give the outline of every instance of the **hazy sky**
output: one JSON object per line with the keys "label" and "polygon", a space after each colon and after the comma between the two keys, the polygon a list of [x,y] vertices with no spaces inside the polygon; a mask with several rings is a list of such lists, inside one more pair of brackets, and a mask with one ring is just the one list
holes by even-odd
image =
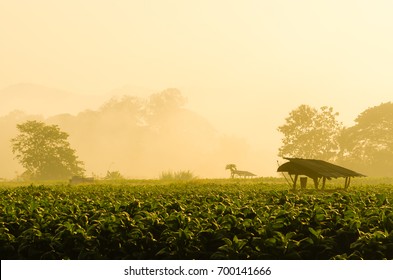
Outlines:
{"label": "hazy sky", "polygon": [[131,85],[159,91],[169,87],[178,87],[188,99],[188,106],[208,118],[218,129],[244,137],[256,148],[264,152],[268,162],[276,155],[280,137],[276,130],[291,110],[303,103],[318,107],[325,105],[334,107],[346,125],[365,109],[393,99],[393,1],[330,0],[244,1],[194,1],[70,0],[64,1],[42,0],[0,0],[0,89],[16,83],[26,82],[39,84],[81,94],[102,94],[125,85]]}

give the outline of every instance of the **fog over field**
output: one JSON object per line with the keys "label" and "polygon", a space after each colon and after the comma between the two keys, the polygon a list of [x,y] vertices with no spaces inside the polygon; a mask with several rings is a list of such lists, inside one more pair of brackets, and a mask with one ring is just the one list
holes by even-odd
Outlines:
{"label": "fog over field", "polygon": [[12,154],[10,139],[17,134],[16,124],[28,119],[42,120],[49,124],[56,124],[70,135],[69,140],[76,153],[85,164],[86,175],[104,176],[108,170],[118,170],[128,178],[155,178],[163,171],[191,170],[198,177],[230,177],[225,165],[231,162],[260,176],[276,176],[278,153],[282,136],[277,130],[291,111],[303,103],[315,107],[330,106],[340,113],[338,119],[346,126],[352,125],[356,117],[366,109],[392,100],[393,84],[391,77],[393,61],[393,22],[391,15],[393,5],[391,1],[368,2],[364,1],[171,1],[76,1],[22,0],[0,2],[0,154],[0,178],[13,178],[23,171]]}

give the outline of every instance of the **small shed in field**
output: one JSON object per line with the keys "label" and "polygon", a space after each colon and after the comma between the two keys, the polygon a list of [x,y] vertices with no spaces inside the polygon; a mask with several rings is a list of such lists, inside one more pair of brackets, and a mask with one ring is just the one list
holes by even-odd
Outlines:
{"label": "small shed in field", "polygon": [[[283,158],[289,161],[278,167],[277,172],[287,172],[291,176],[293,183],[293,188],[296,189],[296,184],[299,176],[303,175],[311,178],[314,182],[315,187],[318,188],[319,183],[322,178],[322,189],[326,188],[325,187],[326,179],[339,178],[345,178],[345,183],[344,188],[346,189],[349,187],[351,178],[354,177],[361,177],[365,175],[359,173],[343,167],[321,160],[313,159],[291,158]],[[306,177],[301,177],[301,186],[305,187],[307,179]]]}

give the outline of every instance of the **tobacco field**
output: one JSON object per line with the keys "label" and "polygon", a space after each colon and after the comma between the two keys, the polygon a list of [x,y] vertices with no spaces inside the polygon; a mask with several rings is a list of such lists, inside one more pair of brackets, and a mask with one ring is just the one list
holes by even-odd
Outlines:
{"label": "tobacco field", "polygon": [[392,185],[384,184],[355,186],[346,191],[334,188],[324,191],[308,190],[293,192],[283,183],[260,179],[253,180],[198,180],[187,182],[162,183],[158,181],[148,182],[101,182],[72,186],[65,184],[13,186],[0,185],[0,259],[240,259],[317,259],[321,260],[336,259],[393,259],[393,198]]}

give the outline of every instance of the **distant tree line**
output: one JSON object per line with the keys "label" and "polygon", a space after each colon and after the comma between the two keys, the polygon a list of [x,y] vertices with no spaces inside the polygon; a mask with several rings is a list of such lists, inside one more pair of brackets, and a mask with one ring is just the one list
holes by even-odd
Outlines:
{"label": "distant tree line", "polygon": [[[246,143],[238,139],[220,135],[205,119],[184,107],[185,99],[177,89],[168,89],[144,99],[128,96],[111,99],[97,110],[87,110],[76,115],[62,114],[45,119],[41,116],[28,116],[20,112],[14,112],[4,117],[0,117],[0,152],[2,156],[0,163],[0,170],[13,168],[12,156],[16,158],[25,170],[20,177],[28,179],[49,179],[58,180],[67,179],[73,175],[83,175],[87,166],[96,172],[106,173],[108,178],[115,179],[124,173],[130,174],[146,174],[151,177],[160,173],[164,169],[177,170],[203,168],[202,174],[209,176],[209,171],[222,168],[222,162],[226,162],[246,156],[248,147]],[[393,176],[393,104],[389,102],[367,109],[356,118],[354,126],[346,127],[337,119],[339,114],[330,107],[325,106],[317,109],[307,105],[302,105],[290,112],[283,125],[277,128],[283,135],[282,144],[279,150],[279,156],[321,159],[343,165],[370,176]],[[112,163],[116,163],[116,170],[110,170]]]}
{"label": "distant tree line", "polygon": [[[17,169],[15,176],[21,179],[58,180],[68,179],[73,176],[92,172],[94,176],[116,180],[116,170],[121,176],[151,178],[157,176],[164,170],[192,170],[197,174],[204,174],[204,176],[213,176],[222,170],[222,163],[235,159],[239,162],[248,155],[248,144],[238,138],[221,134],[203,117],[185,107],[186,100],[178,89],[170,88],[143,98],[131,96],[114,97],[97,109],[83,111],[76,115],[62,114],[49,117],[27,115],[17,110],[0,118],[0,153],[2,157],[0,164],[0,177],[9,177]],[[20,174],[21,166],[25,169]],[[15,162],[13,158],[17,159],[19,163]]]}
{"label": "distant tree line", "polygon": [[290,112],[284,124],[278,127],[278,131],[283,134],[282,144],[279,150],[279,156],[284,157],[291,157],[310,158],[326,160],[352,168],[370,176],[393,176],[393,105],[390,101],[374,107],[369,108],[364,111],[356,118],[354,126],[346,127],[336,119],[339,114],[334,111],[332,107],[321,107],[319,110],[307,105],[302,105]]}

